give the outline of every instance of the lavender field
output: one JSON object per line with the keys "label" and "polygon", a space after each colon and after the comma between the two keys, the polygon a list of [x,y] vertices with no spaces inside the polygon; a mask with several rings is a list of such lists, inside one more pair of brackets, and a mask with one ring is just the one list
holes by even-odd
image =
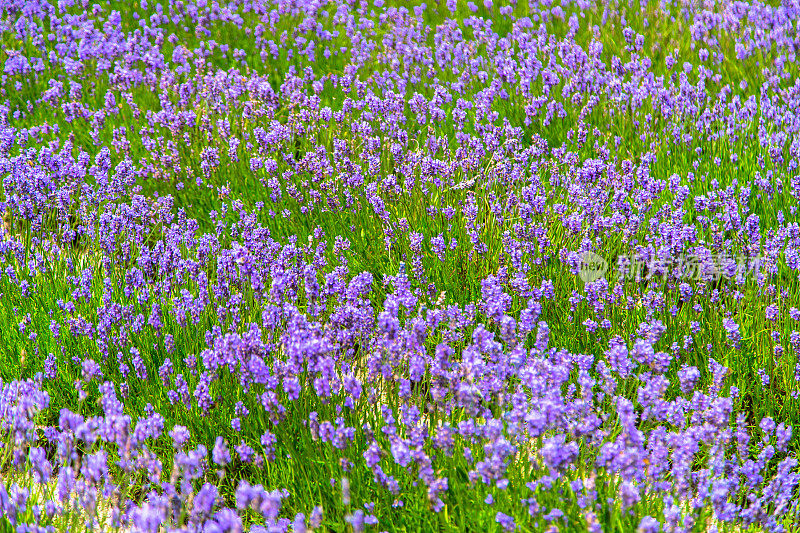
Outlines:
{"label": "lavender field", "polygon": [[398,2],[386,0],[97,0],[0,0],[0,532],[617,532],[800,531],[800,440],[793,430],[800,420],[800,2],[509,0]]}

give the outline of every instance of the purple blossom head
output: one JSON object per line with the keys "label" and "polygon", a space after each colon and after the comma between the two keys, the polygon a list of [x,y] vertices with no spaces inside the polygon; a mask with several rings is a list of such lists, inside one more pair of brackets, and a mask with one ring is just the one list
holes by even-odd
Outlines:
{"label": "purple blossom head", "polygon": [[215,464],[223,467],[229,464],[231,460],[231,455],[227,443],[223,437],[219,436],[216,439],[215,445],[212,451],[212,457]]}

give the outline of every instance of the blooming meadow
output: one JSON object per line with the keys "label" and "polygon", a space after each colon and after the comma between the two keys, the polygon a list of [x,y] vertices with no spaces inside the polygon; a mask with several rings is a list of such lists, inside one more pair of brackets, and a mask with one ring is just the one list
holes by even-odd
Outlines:
{"label": "blooming meadow", "polygon": [[800,214],[800,80],[800,2],[553,0],[407,3],[378,0],[192,0],[84,1],[0,0],[0,532],[589,531],[797,531],[800,442],[791,429],[800,422]]}

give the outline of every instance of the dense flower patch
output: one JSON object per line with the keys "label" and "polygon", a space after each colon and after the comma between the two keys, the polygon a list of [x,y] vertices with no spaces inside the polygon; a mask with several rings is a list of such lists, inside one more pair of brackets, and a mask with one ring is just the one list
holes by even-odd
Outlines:
{"label": "dense flower patch", "polygon": [[751,527],[778,531],[797,523],[800,474],[792,428],[800,419],[800,285],[800,169],[799,3],[562,1],[398,4],[382,0],[90,2],[2,2],[0,104],[0,529],[12,531],[587,531],[679,532]]}

